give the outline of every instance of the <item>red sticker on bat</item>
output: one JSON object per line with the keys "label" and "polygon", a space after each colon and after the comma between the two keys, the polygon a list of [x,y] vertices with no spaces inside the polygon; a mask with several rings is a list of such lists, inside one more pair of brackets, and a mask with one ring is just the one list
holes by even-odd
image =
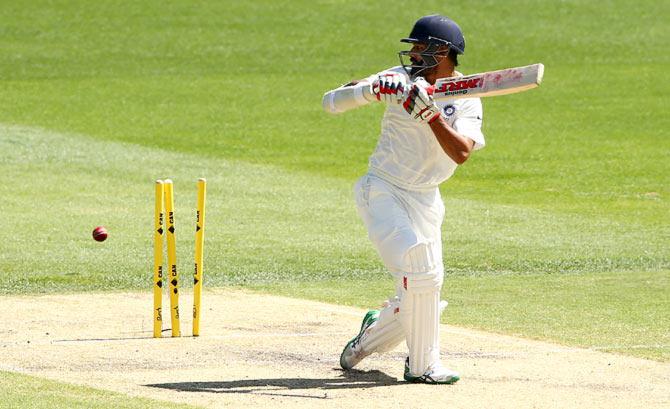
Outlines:
{"label": "red sticker on bat", "polygon": [[440,93],[447,93],[472,89],[480,87],[482,78],[480,76],[479,78],[475,78],[445,82],[439,85],[435,90],[435,92]]}

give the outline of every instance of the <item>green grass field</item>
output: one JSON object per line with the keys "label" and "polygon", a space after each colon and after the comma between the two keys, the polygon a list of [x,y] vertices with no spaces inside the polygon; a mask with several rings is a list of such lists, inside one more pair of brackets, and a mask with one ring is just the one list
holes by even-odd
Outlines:
{"label": "green grass field", "polygon": [[[419,16],[437,11],[454,17],[465,31],[468,46],[460,68],[469,73],[543,61],[547,70],[540,90],[484,101],[486,148],[473,156],[442,189],[447,211],[443,232],[447,277],[443,294],[451,303],[444,320],[453,324],[666,361],[670,360],[670,222],[667,130],[670,126],[667,40],[670,30],[662,17],[670,13],[668,2],[649,1],[632,8],[624,1],[586,2],[515,1],[448,4],[429,0],[420,6],[391,2],[392,18],[380,18],[378,3],[344,1],[278,2],[129,2],[37,1],[0,4],[0,232],[0,294],[132,289],[150,291],[153,180],[169,176],[175,182],[180,270],[190,271],[196,178],[208,177],[206,286],[237,286],[352,305],[375,306],[390,293],[391,285],[355,213],[350,187],[364,171],[377,137],[382,106],[374,106],[335,117],[321,111],[321,94],[339,84],[396,64],[399,41]],[[111,238],[101,245],[89,237],[95,225],[107,225]],[[1,385],[19,385],[13,375]]]}
{"label": "green grass field", "polygon": [[168,408],[173,409],[192,409],[198,406],[173,404],[168,402],[139,398],[130,398],[123,394],[97,390],[92,388],[76,386],[42,379],[35,377],[14,373],[0,371],[0,389],[3,393],[3,398],[0,402],[0,408],[20,408],[43,409],[65,408],[69,409],[80,408],[103,408],[108,407],[128,409]]}

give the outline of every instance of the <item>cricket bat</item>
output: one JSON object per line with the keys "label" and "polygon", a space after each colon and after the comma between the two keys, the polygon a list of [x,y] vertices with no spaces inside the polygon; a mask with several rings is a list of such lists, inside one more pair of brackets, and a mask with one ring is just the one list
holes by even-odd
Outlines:
{"label": "cricket bat", "polygon": [[484,97],[497,96],[521,92],[538,87],[542,81],[544,70],[544,65],[540,63],[526,66],[505,69],[458,77],[453,77],[438,79],[432,87],[432,95],[437,100],[472,97]]}
{"label": "cricket bat", "polygon": [[[544,64],[538,63],[530,65],[457,77],[440,78],[427,90],[437,100],[498,96],[522,92],[539,86],[543,78]],[[363,82],[354,85],[341,87],[325,94],[323,100],[323,107],[327,112],[336,113],[344,112],[377,100],[376,95],[372,92],[370,84]]]}

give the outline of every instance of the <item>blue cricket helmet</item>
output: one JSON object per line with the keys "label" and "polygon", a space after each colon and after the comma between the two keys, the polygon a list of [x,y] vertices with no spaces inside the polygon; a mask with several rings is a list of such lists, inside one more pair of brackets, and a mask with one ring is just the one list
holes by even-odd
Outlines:
{"label": "blue cricket helmet", "polygon": [[417,42],[429,44],[436,41],[442,45],[449,45],[450,48],[455,50],[459,54],[463,54],[465,50],[465,39],[459,26],[452,20],[445,16],[435,14],[422,17],[417,21],[408,37],[401,39],[401,42],[412,43],[417,43]]}
{"label": "blue cricket helmet", "polygon": [[[399,52],[399,58],[402,66],[411,78],[415,78],[430,69],[438,65],[437,56],[444,52],[439,50],[444,46],[448,46],[450,51],[459,54],[463,54],[465,50],[465,40],[460,28],[454,21],[447,17],[435,14],[422,17],[416,21],[408,37],[401,39],[401,42],[410,43],[421,43],[427,45],[421,52],[403,51]],[[416,58],[417,54],[421,57],[420,61]],[[455,64],[458,64],[456,59],[454,59]]]}

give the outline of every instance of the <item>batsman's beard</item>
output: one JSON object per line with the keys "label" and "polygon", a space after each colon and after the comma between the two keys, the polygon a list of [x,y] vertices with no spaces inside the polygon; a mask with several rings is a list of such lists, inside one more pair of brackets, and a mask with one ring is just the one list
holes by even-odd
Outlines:
{"label": "batsman's beard", "polygon": [[436,66],[432,66],[426,67],[428,66],[419,65],[421,66],[412,66],[410,73],[411,80],[415,80],[420,77],[426,78],[427,77],[435,71]]}
{"label": "batsman's beard", "polygon": [[410,68],[409,75],[412,80],[415,80],[420,77],[426,78],[427,77],[434,73],[438,64],[431,65],[429,66],[425,64],[425,61],[421,60],[417,60],[411,59],[411,63]]}

